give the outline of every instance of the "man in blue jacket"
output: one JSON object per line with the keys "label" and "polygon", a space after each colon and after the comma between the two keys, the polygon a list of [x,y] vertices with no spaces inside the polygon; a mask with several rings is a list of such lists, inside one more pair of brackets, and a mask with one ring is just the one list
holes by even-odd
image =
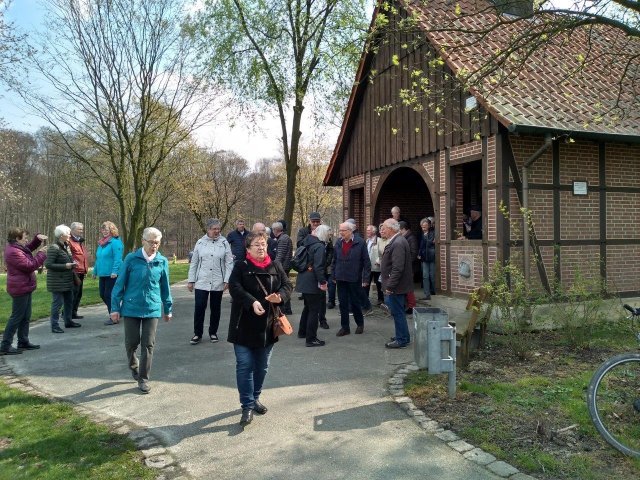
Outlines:
{"label": "man in blue jacket", "polygon": [[231,251],[233,256],[234,262],[245,259],[246,254],[245,241],[248,231],[245,230],[245,221],[240,219],[236,221],[236,229],[230,232],[229,233],[226,238],[231,247]]}
{"label": "man in blue jacket", "polygon": [[371,266],[366,245],[362,237],[354,236],[354,225],[346,222],[339,225],[339,233],[340,237],[336,242],[334,248],[334,256],[332,266],[333,276],[332,280],[336,282],[337,286],[341,320],[341,329],[336,333],[338,337],[350,334],[349,310],[351,307],[357,327],[355,333],[362,334],[364,329],[364,319],[361,307],[362,288],[369,284]]}

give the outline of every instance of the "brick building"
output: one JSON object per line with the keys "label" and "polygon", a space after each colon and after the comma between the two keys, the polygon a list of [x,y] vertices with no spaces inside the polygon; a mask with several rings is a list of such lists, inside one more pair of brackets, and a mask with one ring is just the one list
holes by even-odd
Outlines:
{"label": "brick building", "polygon": [[[397,2],[398,12],[384,12],[392,25],[412,14],[424,34],[386,33],[374,37],[376,45],[364,49],[341,131],[324,183],[343,187],[344,218],[355,217],[359,225],[376,224],[389,217],[390,207],[398,205],[416,233],[421,218],[431,215],[437,220],[437,281],[439,291],[452,295],[467,293],[481,282],[494,262],[502,259],[525,265],[524,251],[529,252],[530,282],[548,290],[555,282],[570,283],[578,271],[587,276],[603,275],[620,294],[640,294],[640,227],[640,90],[625,74],[623,60],[614,51],[637,55],[632,66],[638,72],[639,43],[609,28],[577,29],[568,38],[551,40],[508,74],[509,80],[494,85],[489,75],[470,93],[461,87],[455,76],[477,70],[496,48],[504,47],[518,24],[496,29],[491,36],[430,28],[452,18],[470,31],[495,21],[496,14],[484,0],[431,0],[426,8],[423,2]],[[462,217],[474,203],[482,206],[483,240],[461,240]],[[526,240],[519,208],[527,202],[534,224]],[[588,64],[582,64],[581,49],[585,45],[597,53]],[[459,263],[470,265],[471,277],[460,275]],[[417,92],[424,94],[412,103],[404,100]],[[510,220],[500,212],[501,203],[508,208]],[[376,8],[371,26],[375,28],[380,9]],[[462,9],[454,13],[454,3]]]}

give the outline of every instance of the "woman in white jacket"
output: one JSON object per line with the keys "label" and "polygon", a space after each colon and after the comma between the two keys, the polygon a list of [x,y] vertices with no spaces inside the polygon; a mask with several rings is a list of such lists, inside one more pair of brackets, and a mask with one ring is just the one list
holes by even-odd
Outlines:
{"label": "woman in white jacket", "polygon": [[221,225],[219,219],[210,219],[207,223],[207,234],[198,240],[194,248],[189,271],[187,288],[190,292],[195,290],[194,329],[194,334],[190,341],[190,345],[196,345],[202,340],[204,319],[208,299],[210,306],[210,314],[209,337],[212,344],[219,341],[217,334],[221,312],[221,301],[223,292],[228,289],[228,283],[233,267],[233,258],[228,241],[221,234]]}

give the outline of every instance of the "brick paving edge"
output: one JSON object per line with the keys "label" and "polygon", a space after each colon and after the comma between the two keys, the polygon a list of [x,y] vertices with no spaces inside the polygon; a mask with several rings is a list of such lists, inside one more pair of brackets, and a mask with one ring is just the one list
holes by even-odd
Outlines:
{"label": "brick paving edge", "polygon": [[410,417],[427,433],[432,434],[467,459],[483,467],[493,474],[512,480],[536,480],[535,478],[521,472],[516,468],[458,437],[453,431],[445,430],[438,422],[427,417],[425,413],[416,407],[411,398],[407,396],[404,387],[406,377],[410,372],[419,370],[418,366],[413,362],[400,365],[388,380],[387,388],[395,403]]}
{"label": "brick paving edge", "polygon": [[4,356],[0,356],[0,377],[8,387],[16,389],[26,393],[44,398],[52,402],[66,403],[72,406],[77,413],[87,417],[93,422],[105,426],[114,433],[128,436],[134,443],[137,449],[142,455],[142,460],[147,466],[158,470],[157,480],[185,480],[193,478],[184,467],[178,464],[175,457],[170,453],[159,437],[151,432],[145,427],[130,421],[111,416],[87,406],[75,403],[68,399],[59,398],[39,389],[33,385],[24,377],[17,375],[5,361]]}

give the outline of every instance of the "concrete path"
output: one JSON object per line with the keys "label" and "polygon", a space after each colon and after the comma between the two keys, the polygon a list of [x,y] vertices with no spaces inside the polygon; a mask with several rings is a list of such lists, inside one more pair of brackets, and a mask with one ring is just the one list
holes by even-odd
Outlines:
{"label": "concrete path", "polygon": [[[498,479],[480,466],[467,460],[413,422],[389,397],[386,390],[387,380],[398,365],[413,360],[413,350],[388,351],[382,346],[393,333],[392,319],[378,312],[366,318],[364,335],[335,336],[339,323],[337,310],[329,310],[330,330],[320,330],[320,338],[327,341],[326,347],[308,348],[295,335],[283,339],[275,347],[271,366],[261,400],[270,410],[265,416],[259,416],[243,431],[238,425],[240,410],[235,381],[235,362],[232,345],[225,341],[230,307],[229,296],[224,297],[219,344],[205,342],[191,347],[193,298],[183,282],[172,287],[175,305],[173,322],[159,325],[149,396],[140,394],[129,373],[125,358],[122,326],[103,326],[107,309],[102,305],[81,309],[83,328],[67,330],[65,334],[53,335],[46,321],[32,327],[30,339],[43,348],[4,359],[16,374],[25,376],[36,388],[105,414],[145,426],[161,438],[178,461],[194,478],[203,479],[372,479]],[[294,314],[290,319],[296,328],[302,305],[297,300],[293,302]]]}

